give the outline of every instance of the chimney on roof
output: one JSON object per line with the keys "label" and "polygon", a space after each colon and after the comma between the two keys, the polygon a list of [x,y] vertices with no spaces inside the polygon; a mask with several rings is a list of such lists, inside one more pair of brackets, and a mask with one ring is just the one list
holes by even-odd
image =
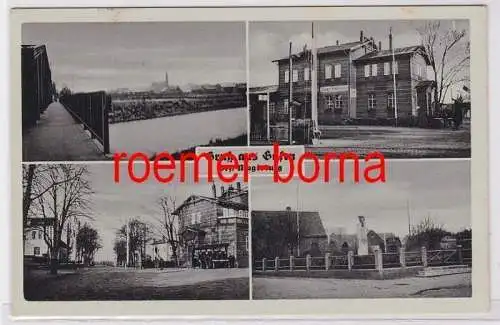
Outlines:
{"label": "chimney on roof", "polygon": [[362,29],[360,32],[360,42],[363,42],[364,41],[364,37]]}
{"label": "chimney on roof", "polygon": [[391,50],[392,52],[393,48],[393,38],[392,33],[392,29],[391,27],[389,34],[389,50]]}
{"label": "chimney on roof", "polygon": [[214,198],[217,198],[216,186],[215,183],[212,183],[212,193]]}
{"label": "chimney on roof", "polygon": [[338,47],[339,44],[339,40],[336,40],[336,44]]}
{"label": "chimney on roof", "polygon": [[382,50],[382,43],[380,40],[379,43],[378,50]]}

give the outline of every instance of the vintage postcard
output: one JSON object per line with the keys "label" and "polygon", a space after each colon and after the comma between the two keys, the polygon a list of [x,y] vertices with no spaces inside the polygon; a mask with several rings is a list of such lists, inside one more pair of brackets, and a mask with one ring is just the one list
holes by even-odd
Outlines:
{"label": "vintage postcard", "polygon": [[228,318],[369,316],[394,314],[411,315],[485,312],[489,309],[487,38],[487,7],[481,6],[375,7],[316,7],[11,9],[11,58],[12,316],[17,318],[206,317]]}

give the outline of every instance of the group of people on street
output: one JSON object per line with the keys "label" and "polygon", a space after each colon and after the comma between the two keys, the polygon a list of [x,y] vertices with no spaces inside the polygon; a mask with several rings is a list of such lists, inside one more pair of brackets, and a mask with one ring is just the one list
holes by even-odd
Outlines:
{"label": "group of people on street", "polygon": [[203,250],[193,254],[192,261],[192,266],[195,268],[209,269],[220,268],[235,268],[235,258],[232,254],[228,256],[227,251],[223,250],[209,250]]}

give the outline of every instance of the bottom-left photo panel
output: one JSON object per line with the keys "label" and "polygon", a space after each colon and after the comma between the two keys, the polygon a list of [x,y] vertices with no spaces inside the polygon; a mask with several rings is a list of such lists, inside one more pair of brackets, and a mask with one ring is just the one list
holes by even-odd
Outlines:
{"label": "bottom-left photo panel", "polygon": [[[249,300],[249,257],[248,186],[244,182],[223,183],[200,177],[198,181],[188,175],[184,181],[174,179],[167,184],[157,181],[152,169],[143,164],[113,166],[110,162],[83,164],[23,164],[23,261],[24,267],[23,282],[24,298],[29,301],[176,300]],[[132,176],[151,176],[139,183]]]}

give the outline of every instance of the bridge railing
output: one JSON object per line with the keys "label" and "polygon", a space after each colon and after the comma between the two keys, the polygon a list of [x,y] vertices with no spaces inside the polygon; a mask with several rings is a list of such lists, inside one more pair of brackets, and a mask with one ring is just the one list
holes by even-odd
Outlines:
{"label": "bridge railing", "polygon": [[60,101],[70,113],[73,117],[83,124],[85,129],[89,131],[92,137],[98,140],[102,144],[104,153],[107,154],[110,152],[109,137],[109,117],[108,117],[111,105],[111,97],[103,91],[98,92],[84,93],[78,93],[64,96],[60,98]]}

